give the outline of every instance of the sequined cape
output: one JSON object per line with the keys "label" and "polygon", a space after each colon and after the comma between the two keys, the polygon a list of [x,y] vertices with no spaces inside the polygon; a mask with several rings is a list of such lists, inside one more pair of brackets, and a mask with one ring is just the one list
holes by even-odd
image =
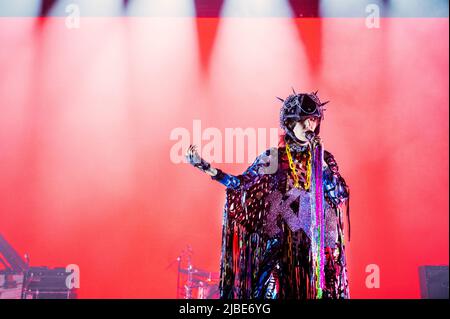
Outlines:
{"label": "sequined cape", "polygon": [[[317,297],[312,260],[309,207],[310,198],[307,191],[293,187],[285,147],[271,148],[259,156],[254,162],[242,175],[236,176],[225,174],[219,170],[219,174],[213,178],[226,186],[226,200],[223,217],[220,288],[220,298],[225,299],[313,299]],[[344,179],[340,176],[338,166],[331,153],[324,151],[323,177],[325,236],[325,261],[323,265],[325,284],[321,298],[349,298],[344,236],[344,215],[347,210],[349,232],[349,190]],[[305,149],[297,151],[294,155],[301,162]]]}

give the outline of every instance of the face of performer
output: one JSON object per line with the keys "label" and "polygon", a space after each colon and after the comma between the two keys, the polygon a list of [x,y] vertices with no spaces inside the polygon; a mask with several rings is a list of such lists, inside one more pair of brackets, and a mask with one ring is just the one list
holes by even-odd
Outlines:
{"label": "face of performer", "polygon": [[304,134],[308,131],[314,131],[318,125],[320,120],[316,117],[306,117],[308,118],[303,118],[295,124],[293,131],[295,135],[300,141],[304,143],[308,142],[308,140]]}

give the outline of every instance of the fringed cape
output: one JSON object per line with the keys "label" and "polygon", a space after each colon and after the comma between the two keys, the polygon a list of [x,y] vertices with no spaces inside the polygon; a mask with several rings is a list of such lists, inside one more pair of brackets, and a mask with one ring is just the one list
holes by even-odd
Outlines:
{"label": "fringed cape", "polygon": [[[318,268],[313,245],[315,233],[311,229],[311,205],[314,200],[310,190],[293,188],[285,147],[281,147],[268,150],[258,157],[250,167],[240,176],[233,176],[222,174],[217,179],[227,186],[225,207],[223,217],[220,293],[221,299],[304,299],[327,298],[350,298],[349,293],[345,254],[343,216],[349,207],[349,189],[340,175],[335,160],[329,152],[324,151],[322,176],[323,182],[323,237],[322,262]],[[294,153],[296,161],[300,163],[305,157],[305,150]],[[321,273],[323,282],[321,288],[317,285]],[[306,176],[302,176],[303,183]]]}

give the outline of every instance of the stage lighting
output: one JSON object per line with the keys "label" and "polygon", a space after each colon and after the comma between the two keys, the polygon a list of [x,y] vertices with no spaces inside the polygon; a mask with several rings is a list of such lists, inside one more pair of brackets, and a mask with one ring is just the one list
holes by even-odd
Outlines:
{"label": "stage lighting", "polygon": [[225,0],[194,0],[196,11],[197,18],[198,17],[216,17],[220,16],[220,12],[221,12],[224,1]]}
{"label": "stage lighting", "polygon": [[381,15],[385,11],[383,10],[385,1],[379,0],[348,0],[344,2],[337,0],[321,0],[319,8],[320,16],[325,17],[360,17],[362,18],[367,16],[369,14],[365,11],[368,5],[375,5],[379,6]]}
{"label": "stage lighting", "polygon": [[221,16],[226,17],[292,17],[292,12],[289,4],[287,0],[279,1],[281,0],[249,0],[245,1],[239,0],[226,0],[223,7],[222,11]]}
{"label": "stage lighting", "polygon": [[0,0],[0,17],[31,17],[38,16],[41,8],[42,0],[13,0],[15,1],[7,0]]}
{"label": "stage lighting", "polygon": [[195,17],[195,9],[194,0],[151,0],[153,1],[145,0],[133,0],[129,2],[127,9],[128,16],[145,16],[168,17]]}
{"label": "stage lighting", "polygon": [[427,1],[413,0],[397,0],[393,1],[389,1],[389,16],[396,17],[448,17],[449,4],[448,0],[431,0]]}
{"label": "stage lighting", "polygon": [[50,10],[49,15],[54,16],[66,16],[67,14],[65,10],[68,5],[78,5],[80,9],[80,15],[83,17],[100,17],[117,16],[121,16],[123,12],[123,4],[122,0],[59,0]]}

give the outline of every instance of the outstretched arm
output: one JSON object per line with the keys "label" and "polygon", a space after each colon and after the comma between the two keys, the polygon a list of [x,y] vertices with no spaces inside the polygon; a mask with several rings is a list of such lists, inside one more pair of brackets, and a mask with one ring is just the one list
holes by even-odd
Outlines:
{"label": "outstretched arm", "polygon": [[239,187],[240,183],[239,178],[230,174],[225,173],[221,170],[213,167],[208,162],[201,158],[197,151],[197,147],[191,144],[186,153],[186,158],[189,163],[207,174],[211,176],[212,179],[217,181],[221,183],[227,187],[235,188]]}

